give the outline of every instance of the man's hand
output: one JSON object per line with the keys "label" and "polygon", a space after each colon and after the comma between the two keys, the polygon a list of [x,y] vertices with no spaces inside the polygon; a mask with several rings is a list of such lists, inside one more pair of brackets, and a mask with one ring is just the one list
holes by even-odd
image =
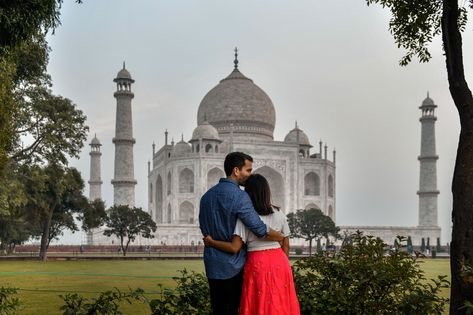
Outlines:
{"label": "man's hand", "polygon": [[286,237],[281,232],[274,230],[271,228],[270,227],[268,234],[264,239],[271,241],[276,241],[281,242]]}
{"label": "man's hand", "polygon": [[213,238],[209,235],[206,235],[203,239],[204,245],[208,247],[211,247],[212,245]]}

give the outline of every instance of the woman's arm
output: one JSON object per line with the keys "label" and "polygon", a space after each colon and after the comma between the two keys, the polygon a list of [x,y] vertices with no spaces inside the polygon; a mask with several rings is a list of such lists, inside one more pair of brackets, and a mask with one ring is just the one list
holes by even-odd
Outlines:
{"label": "woman's arm", "polygon": [[289,257],[289,237],[285,237],[281,243],[281,247],[287,256]]}
{"label": "woman's arm", "polygon": [[238,253],[243,245],[243,242],[240,236],[236,235],[233,235],[232,242],[228,242],[215,240],[209,235],[207,235],[207,236],[203,238],[204,243],[206,246],[213,247],[219,250],[227,252],[234,254]]}

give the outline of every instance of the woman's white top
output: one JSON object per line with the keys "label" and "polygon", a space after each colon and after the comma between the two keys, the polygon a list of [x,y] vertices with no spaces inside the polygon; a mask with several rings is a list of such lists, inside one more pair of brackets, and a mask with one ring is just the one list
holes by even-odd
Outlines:
{"label": "woman's white top", "polygon": [[[268,241],[263,238],[259,238],[254,234],[244,225],[240,219],[238,219],[235,227],[234,234],[240,236],[243,242],[247,244],[247,251],[255,251],[279,248],[281,247],[280,243],[276,241]],[[285,214],[281,210],[274,209],[274,213],[267,215],[260,215],[260,217],[265,224],[274,230],[281,232],[284,236],[288,237],[290,235],[290,231]]]}

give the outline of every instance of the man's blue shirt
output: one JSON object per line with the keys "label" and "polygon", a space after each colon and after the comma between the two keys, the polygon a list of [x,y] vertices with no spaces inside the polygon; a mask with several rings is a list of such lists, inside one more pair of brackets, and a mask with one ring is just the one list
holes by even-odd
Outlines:
{"label": "man's blue shirt", "polygon": [[[219,183],[206,192],[202,197],[200,203],[199,221],[201,231],[203,235],[210,235],[213,239],[230,242],[232,239],[238,217],[253,233],[259,237],[266,236],[269,230],[257,214],[247,193],[240,189],[239,185],[233,180],[226,178],[221,178]],[[244,247],[236,254],[231,254],[209,247],[205,247],[204,252],[204,260],[207,277],[211,279],[228,279],[233,277],[241,271],[246,261],[246,247]]]}

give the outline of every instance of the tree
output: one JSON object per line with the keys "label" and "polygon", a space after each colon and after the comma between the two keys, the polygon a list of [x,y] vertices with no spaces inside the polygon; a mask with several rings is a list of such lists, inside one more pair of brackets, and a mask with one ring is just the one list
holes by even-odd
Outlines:
{"label": "tree", "polygon": [[[44,44],[41,48],[47,48],[45,37],[47,32],[51,30],[54,32],[55,28],[60,25],[60,10],[63,0],[33,0],[31,1],[5,1],[0,4],[0,99],[1,105],[0,110],[0,172],[3,171],[8,160],[8,153],[12,148],[12,144],[15,140],[15,134],[12,124],[12,119],[15,115],[18,108],[14,94],[15,90],[23,80],[41,77],[46,71],[48,49],[38,49],[37,43]],[[35,58],[26,59],[21,57],[29,56],[20,53],[32,47],[36,47],[30,51],[36,52]],[[24,63],[29,63],[29,67],[22,67]],[[40,67],[32,67],[33,63]],[[81,0],[75,0],[80,4]]]}
{"label": "tree", "polygon": [[28,201],[24,207],[21,207],[21,211],[25,216],[29,226],[30,235],[40,237],[41,243],[39,257],[42,261],[47,259],[47,252],[50,242],[62,235],[64,230],[79,231],[74,219],[75,215],[80,214],[84,215],[90,213],[103,211],[100,206],[89,202],[87,198],[83,193],[84,183],[79,172],[74,168],[69,168],[58,165],[50,164],[46,166],[41,166],[35,165],[31,167],[25,168],[25,184]]}
{"label": "tree", "polygon": [[[86,116],[69,100],[60,96],[55,96],[46,86],[29,86],[16,93],[18,109],[15,116],[12,121],[15,134],[15,144],[10,156],[15,162],[40,162],[45,160],[53,163],[67,165],[67,157],[78,157],[83,144],[87,137],[88,128],[85,124]],[[26,138],[31,139],[27,144],[21,140]]]}
{"label": "tree", "polygon": [[20,245],[30,239],[31,235],[30,224],[25,220],[24,216],[13,216],[0,216],[0,250],[7,254],[12,253],[15,249],[16,245]]}
{"label": "tree", "polygon": [[405,239],[401,237],[397,238],[401,248],[386,253],[384,242],[379,238],[363,235],[360,231],[349,236],[339,252],[327,251],[295,262],[293,266],[294,280],[302,314],[386,314],[416,314],[420,315],[441,314],[448,299],[440,296],[439,291],[450,284],[445,280],[446,276],[440,276],[427,282],[423,271],[415,256],[411,256],[402,248],[405,243]]}
{"label": "tree", "polygon": [[93,229],[102,226],[106,222],[107,214],[105,210],[105,205],[103,200],[99,199],[94,199],[96,200],[90,201],[90,206],[86,208],[84,212],[79,214],[78,218],[82,223],[82,229],[87,232]]}
{"label": "tree", "polygon": [[104,236],[116,236],[120,241],[120,247],[124,257],[126,255],[129,244],[135,240],[139,236],[146,238],[154,238],[153,234],[156,230],[157,226],[148,213],[139,208],[134,207],[132,208],[126,205],[117,205],[119,206],[114,206],[107,210],[108,214],[106,220],[107,227],[104,231]]}
{"label": "tree", "polygon": [[329,216],[324,215],[320,209],[314,209],[302,210],[298,210],[297,212],[288,214],[288,222],[291,232],[291,236],[304,239],[309,241],[309,255],[311,255],[312,241],[315,239],[320,239],[321,237],[325,237],[328,243],[328,237],[331,236],[337,237],[339,229],[334,223]]}
{"label": "tree", "polygon": [[[473,224],[473,196],[472,192],[473,182],[473,97],[465,78],[463,61],[462,40],[461,32],[465,29],[467,18],[467,10],[463,5],[459,7],[458,0],[443,0],[439,1],[423,0],[410,1],[398,0],[366,0],[368,5],[377,3],[390,10],[392,15],[389,25],[389,29],[398,47],[403,47],[407,52],[399,63],[406,66],[416,55],[422,63],[432,58],[427,47],[434,37],[441,34],[450,93],[459,115],[461,128],[460,133],[452,185],[453,202],[452,213],[452,235],[450,256],[452,280],[450,314],[466,314],[465,309],[460,309],[467,300],[473,300],[473,284],[464,281],[461,275],[462,263],[473,266],[473,233],[469,232]],[[473,9],[473,0],[468,0],[469,6]]]}
{"label": "tree", "polygon": [[317,240],[316,247],[316,251],[319,252],[323,251],[322,250],[321,242],[320,238],[318,239]]}

